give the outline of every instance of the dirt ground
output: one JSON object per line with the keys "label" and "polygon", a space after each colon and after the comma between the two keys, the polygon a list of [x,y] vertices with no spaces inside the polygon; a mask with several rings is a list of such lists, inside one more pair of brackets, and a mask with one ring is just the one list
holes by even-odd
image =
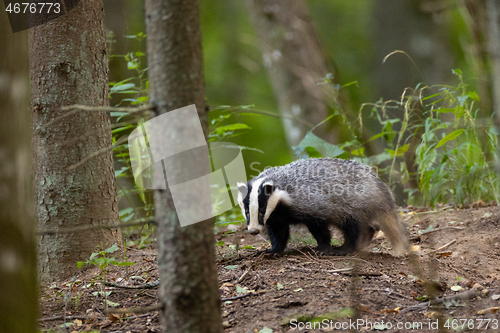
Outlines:
{"label": "dirt ground", "polygon": [[[270,245],[260,238],[244,234],[239,230],[227,236],[226,230],[218,232],[217,239],[226,243],[217,247],[217,266],[225,332],[265,332],[351,331],[356,332],[385,330],[393,332],[500,332],[500,207],[495,206],[460,209],[445,206],[432,211],[405,209],[402,214],[414,250],[411,255],[397,257],[392,254],[389,243],[383,235],[373,241],[371,247],[353,256],[343,257],[317,256],[307,244],[313,244],[311,236],[302,228],[295,229],[285,255],[277,259],[266,258],[261,252]],[[112,309],[127,309],[157,304],[157,288],[133,290],[104,286],[91,282],[99,272],[88,270],[74,280],[60,282],[43,288],[40,293],[40,329],[44,332],[65,332],[61,327],[66,323],[67,332],[160,332],[160,320],[156,311],[110,315],[103,315],[105,302]],[[130,249],[128,260],[138,263],[128,268],[112,268],[106,277],[123,285],[137,285],[157,279],[155,249],[139,250]],[[439,298],[434,304],[430,304],[430,298]],[[241,250],[235,251],[235,242]]]}

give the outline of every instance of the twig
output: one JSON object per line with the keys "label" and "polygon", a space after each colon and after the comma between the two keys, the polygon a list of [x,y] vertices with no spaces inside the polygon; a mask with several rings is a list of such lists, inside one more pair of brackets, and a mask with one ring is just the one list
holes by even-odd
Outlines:
{"label": "twig", "polygon": [[64,111],[69,110],[92,111],[101,111],[126,112],[131,114],[146,111],[154,110],[156,107],[153,105],[147,105],[139,107],[119,107],[97,106],[92,106],[80,105],[76,105],[64,106],[60,109]]}
{"label": "twig", "polygon": [[446,244],[442,246],[437,249],[431,251],[428,253],[433,253],[444,249],[456,242],[457,239],[455,239]]}
{"label": "twig", "polygon": [[127,141],[128,141],[129,137],[128,136],[124,136],[119,139],[113,144],[111,145],[98,150],[90,154],[83,159],[79,162],[68,167],[67,170],[70,171],[80,166],[89,160],[101,154],[111,151],[116,147]]}
{"label": "twig", "polygon": [[165,304],[161,303],[157,303],[150,306],[134,308],[126,309],[110,309],[103,312],[106,314],[118,314],[137,313],[144,313],[154,311],[159,311],[163,309]]}
{"label": "twig", "polygon": [[253,268],[254,264],[253,262],[244,273],[237,279],[236,283],[240,283],[250,271]]}
{"label": "twig", "polygon": [[436,229],[424,232],[420,234],[416,235],[410,238],[413,239],[411,240],[416,239],[424,235],[426,235],[435,232],[447,229],[462,230],[466,229],[462,227],[458,227],[446,226],[447,227],[443,227]]}
{"label": "twig", "polygon": [[286,266],[286,268],[295,269],[300,271],[313,272],[333,273],[349,272],[352,271],[352,268],[345,268],[332,270],[316,269],[312,269],[300,267],[292,266]]}
{"label": "twig", "polygon": [[71,233],[96,229],[112,229],[121,228],[139,225],[150,224],[156,224],[156,221],[154,221],[154,217],[151,217],[144,221],[121,222],[114,224],[105,224],[89,225],[65,228],[40,230],[36,231],[36,235],[50,235],[66,233]]}
{"label": "twig", "polygon": [[244,294],[232,297],[224,298],[221,299],[221,302],[225,302],[226,301],[240,299],[249,296],[255,295],[259,295],[263,293],[270,291],[268,290],[261,290],[263,291],[255,292],[248,292]]}
{"label": "twig", "polygon": [[410,297],[394,291],[388,288],[386,289],[369,288],[367,289],[363,288],[363,290],[367,290],[378,291],[387,293],[388,297],[390,295],[394,295],[398,296],[402,298],[409,299]]}
{"label": "twig", "polygon": [[439,298],[426,302],[411,306],[401,310],[400,313],[403,313],[412,310],[429,306],[434,305],[440,304],[446,301],[459,300],[465,300],[473,298],[477,295],[478,291],[474,289],[467,290],[469,291],[446,297],[440,298]]}
{"label": "twig", "polygon": [[[64,319],[64,316],[62,315],[57,315],[59,316],[47,317],[38,319],[38,322],[45,322],[59,320]],[[66,319],[69,320],[79,319],[80,320],[85,320],[89,318],[90,317],[85,316],[81,316],[75,315],[77,316],[66,316]]]}
{"label": "twig", "polygon": [[233,297],[223,298],[222,297],[221,302],[225,302],[226,301],[239,299],[255,294],[251,292],[248,292],[248,293],[240,295]]}
{"label": "twig", "polygon": [[72,110],[61,115],[46,123],[40,127],[39,131],[44,129],[49,126],[53,123],[60,120],[77,113],[79,111],[106,111],[123,112],[127,112],[131,114],[136,113],[153,110],[155,109],[155,106],[149,105],[137,108],[129,107],[118,107],[96,106],[74,105],[69,106],[65,106],[61,107],[61,111],[65,111]]}

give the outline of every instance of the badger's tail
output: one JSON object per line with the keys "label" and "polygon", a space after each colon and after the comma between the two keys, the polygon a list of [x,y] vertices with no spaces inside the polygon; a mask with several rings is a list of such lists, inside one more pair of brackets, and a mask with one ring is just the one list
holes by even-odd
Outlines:
{"label": "badger's tail", "polygon": [[390,241],[393,249],[396,254],[399,255],[403,254],[409,250],[409,245],[404,226],[400,221],[398,210],[394,209],[394,210],[386,212],[380,215],[375,219],[377,224],[379,225],[381,229]]}

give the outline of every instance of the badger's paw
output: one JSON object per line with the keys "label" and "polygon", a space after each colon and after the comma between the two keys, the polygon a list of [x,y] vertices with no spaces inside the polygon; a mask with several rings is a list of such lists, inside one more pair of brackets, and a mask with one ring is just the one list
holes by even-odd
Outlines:
{"label": "badger's paw", "polygon": [[333,256],[345,256],[353,253],[355,251],[352,249],[347,247],[341,246],[339,247],[331,247],[329,254]]}
{"label": "badger's paw", "polygon": [[272,250],[268,250],[266,251],[265,251],[263,256],[264,258],[275,259],[279,258],[283,256],[283,253],[281,252],[273,252]]}
{"label": "badger's paw", "polygon": [[330,254],[332,250],[331,246],[317,246],[314,250],[318,256],[328,255]]}

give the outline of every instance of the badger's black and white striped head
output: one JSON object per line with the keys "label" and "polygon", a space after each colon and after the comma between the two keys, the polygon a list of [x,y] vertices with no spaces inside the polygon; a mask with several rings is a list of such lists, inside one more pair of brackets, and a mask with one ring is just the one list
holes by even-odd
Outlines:
{"label": "badger's black and white striped head", "polygon": [[280,189],[274,184],[272,180],[263,177],[255,179],[247,184],[243,183],[238,183],[238,202],[246,219],[248,229],[252,234],[256,234],[264,230],[265,224],[279,203],[289,204],[291,200],[289,194],[285,191]]}

